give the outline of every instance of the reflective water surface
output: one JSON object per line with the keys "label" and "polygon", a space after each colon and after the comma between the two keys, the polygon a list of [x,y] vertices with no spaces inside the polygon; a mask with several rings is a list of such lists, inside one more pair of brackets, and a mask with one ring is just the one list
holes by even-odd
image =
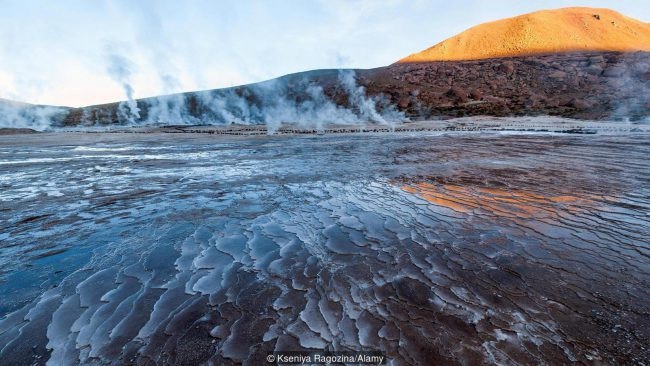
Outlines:
{"label": "reflective water surface", "polygon": [[317,349],[385,351],[392,364],[609,364],[650,363],[650,134],[587,135],[470,133],[247,137],[153,134],[71,134],[0,136],[0,365],[136,364],[140,365],[263,364],[268,351]]}

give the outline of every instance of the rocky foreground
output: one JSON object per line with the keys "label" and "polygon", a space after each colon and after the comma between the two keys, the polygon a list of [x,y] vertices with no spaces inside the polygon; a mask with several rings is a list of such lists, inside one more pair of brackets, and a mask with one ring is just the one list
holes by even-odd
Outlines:
{"label": "rocky foreground", "polygon": [[0,365],[263,365],[268,352],[296,350],[379,350],[397,365],[569,364],[650,365],[649,221],[650,199],[647,164],[649,133],[584,134],[422,133],[228,137],[217,138],[207,134],[124,134],[58,133],[0,137],[0,212],[6,213],[0,228]]}

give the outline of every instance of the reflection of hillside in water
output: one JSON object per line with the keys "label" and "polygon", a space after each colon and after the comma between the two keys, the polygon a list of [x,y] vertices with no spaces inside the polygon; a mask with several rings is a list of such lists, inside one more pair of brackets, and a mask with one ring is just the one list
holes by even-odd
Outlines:
{"label": "reflection of hillside in water", "polygon": [[545,196],[527,191],[485,187],[455,185],[449,184],[439,185],[423,182],[411,186],[406,185],[401,188],[410,193],[417,194],[433,204],[461,213],[467,214],[475,212],[486,211],[496,216],[517,220],[521,223],[528,219],[556,219],[561,216],[560,211],[567,211],[571,212],[588,209],[589,206],[596,204],[593,197],[580,197],[569,195],[563,195]]}
{"label": "reflection of hillside in water", "polygon": [[[442,249],[445,253],[451,251],[461,258],[462,268],[455,272],[475,300],[495,310],[513,316],[510,330],[516,328],[516,318],[523,314],[534,317],[519,326],[531,330],[540,322],[546,330],[573,338],[601,338],[612,346],[635,339],[648,339],[648,333],[635,327],[647,323],[647,296],[641,284],[648,280],[648,248],[646,239],[648,224],[643,204],[636,195],[626,196],[609,195],[606,191],[615,187],[586,187],[567,182],[563,185],[535,185],[535,180],[524,182],[513,177],[504,181],[514,185],[505,189],[505,184],[493,181],[498,187],[492,187],[481,179],[457,177],[430,177],[425,180],[396,182],[404,191],[425,199],[429,203],[428,207],[440,220],[432,229],[431,237],[450,247]],[[622,328],[637,328],[632,338],[623,341],[614,335]],[[588,356],[599,360],[598,351],[594,349]],[[528,348],[518,332],[522,347]],[[505,332],[497,331],[506,341]],[[641,287],[634,290],[634,283]]]}

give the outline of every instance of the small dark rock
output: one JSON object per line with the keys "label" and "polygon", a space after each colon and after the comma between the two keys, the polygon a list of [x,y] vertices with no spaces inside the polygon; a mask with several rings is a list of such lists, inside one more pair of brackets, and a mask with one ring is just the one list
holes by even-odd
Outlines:
{"label": "small dark rock", "polygon": [[466,103],[468,100],[468,94],[465,90],[458,87],[452,87],[447,91],[446,96],[451,98],[455,101],[461,103]]}
{"label": "small dark rock", "polygon": [[592,103],[589,102],[585,100],[581,99],[574,98],[574,99],[570,101],[568,105],[574,108],[583,110],[588,109],[592,107]]}
{"label": "small dark rock", "polygon": [[589,57],[589,64],[592,65],[605,62],[605,58],[603,56],[599,55],[597,56],[595,56]]}
{"label": "small dark rock", "polygon": [[554,79],[564,79],[567,75],[567,73],[563,71],[559,71],[559,70],[549,74],[548,77]]}
{"label": "small dark rock", "polygon": [[617,65],[608,68],[604,70],[603,75],[603,76],[610,77],[619,77],[626,73],[626,68],[622,66]]}
{"label": "small dark rock", "polygon": [[480,100],[483,96],[483,93],[478,89],[474,88],[472,89],[471,89],[469,94],[472,99],[476,100]]}
{"label": "small dark rock", "polygon": [[593,75],[599,75],[601,74],[603,70],[602,67],[596,64],[593,64],[591,65],[585,69],[586,73]]}
{"label": "small dark rock", "polygon": [[398,107],[401,109],[404,109],[408,107],[410,103],[410,102],[409,98],[403,97],[405,98],[401,98],[398,103]]}
{"label": "small dark rock", "polygon": [[499,65],[498,69],[499,71],[504,73],[509,76],[513,74],[515,69],[514,64],[512,61],[505,61]]}

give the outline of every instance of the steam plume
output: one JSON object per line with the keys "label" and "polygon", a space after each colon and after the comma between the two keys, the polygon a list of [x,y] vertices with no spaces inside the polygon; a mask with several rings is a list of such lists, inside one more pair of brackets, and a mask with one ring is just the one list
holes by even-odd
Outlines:
{"label": "steam plume", "polygon": [[130,82],[132,71],[131,73],[132,64],[126,57],[118,53],[110,53],[108,56],[108,64],[107,71],[113,80],[121,84],[124,90],[127,100],[119,103],[118,110],[118,117],[120,123],[125,120],[132,124],[138,119],[140,118],[140,111],[134,98],[134,90]]}

